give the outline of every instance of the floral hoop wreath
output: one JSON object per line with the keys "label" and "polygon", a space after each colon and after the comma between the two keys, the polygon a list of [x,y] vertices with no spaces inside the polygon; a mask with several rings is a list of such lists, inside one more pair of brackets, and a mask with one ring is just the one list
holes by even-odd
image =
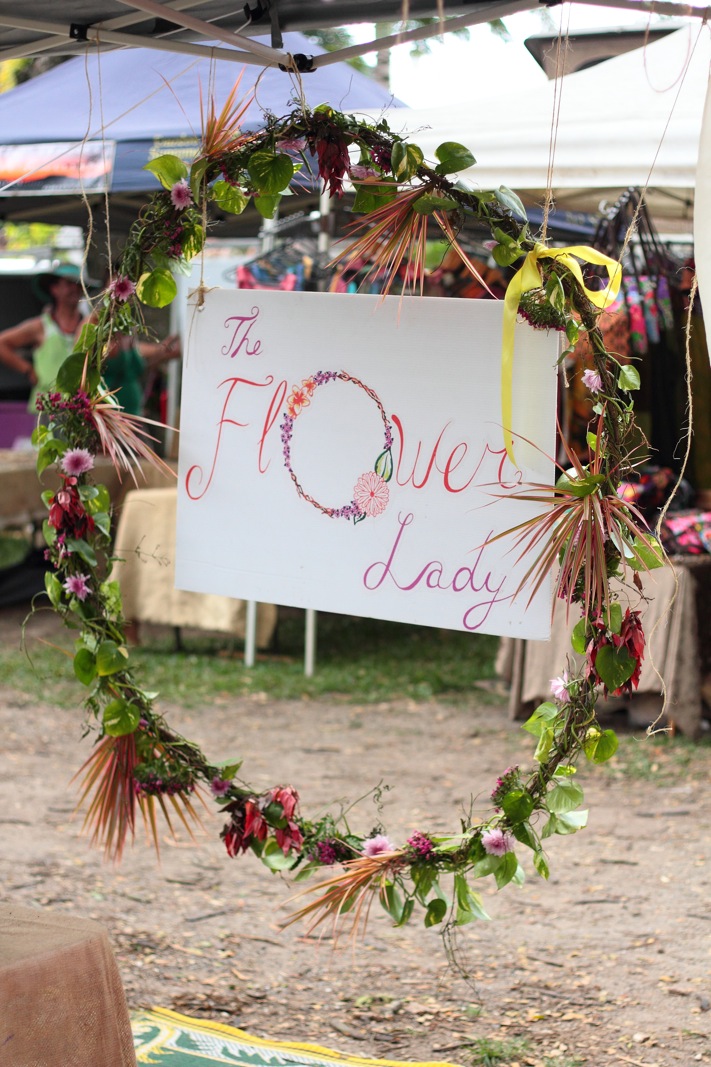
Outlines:
{"label": "floral hoop wreath", "polygon": [[[330,518],[353,519],[354,525],[368,517],[376,517],[385,510],[389,502],[389,491],[387,483],[392,477],[393,471],[392,448],[393,440],[392,429],[382,403],[376,393],[360,380],[344,371],[320,371],[294,386],[286,401],[286,411],[280,428],[283,447],[284,463],[300,497]],[[337,380],[354,384],[365,392],[377,406],[384,425],[384,445],[375,462],[373,469],[365,472],[358,478],[353,490],[353,498],[348,504],[338,507],[325,506],[305,492],[291,464],[291,444],[295,421],[309,405],[317,388]]]}
{"label": "floral hoop wreath", "polygon": [[[620,481],[630,475],[638,442],[631,394],[640,384],[637,368],[622,365],[608,349],[597,319],[604,294],[586,289],[577,259],[601,264],[600,254],[587,248],[548,249],[531,235],[522,201],[504,186],[491,193],[462,188],[455,175],[476,162],[467,147],[450,141],[436,148],[436,163],[425,161],[422,149],[391,132],[383,119],[374,125],[325,106],[269,120],[262,131],[241,135],[234,94],[219,116],[210,104],[199,154],[190,167],[174,155],[161,156],[147,165],[163,187],[141,210],[122,252],[120,267],[57,376],[56,388],[37,399],[43,417],[34,434],[38,475],[53,467],[61,486],[41,494],[49,512],[43,528],[47,549],[46,596],[69,628],[77,629],[73,673],[87,689],[84,705],[96,742],[82,769],[81,803],[87,804],[86,823],[111,858],[119,858],[141,815],[158,848],[157,816],[187,824],[198,817],[192,801],[200,790],[209,790],[223,817],[222,839],[230,857],[251,850],[272,871],[290,871],[298,881],[325,867],[338,870],[315,888],[317,896],[294,916],[364,924],[374,896],[399,926],[419,907],[426,925],[459,925],[487,917],[471,882],[492,876],[498,888],[524,878],[517,854],[526,850],[538,875],[548,877],[545,839],[584,827],[583,791],[574,777],[578,758],[601,764],[615,754],[617,737],[598,723],[595,707],[600,695],[630,693],[638,685],[645,644],[639,611],[623,608],[611,580],[663,565],[665,554],[634,505],[619,496]],[[259,792],[238,776],[242,761],[215,762],[168,725],[149,686],[141,683],[127,644],[120,589],[112,579],[111,502],[107,488],[90,481],[96,455],[105,455],[132,477],[138,461],[162,464],[150,447],[146,421],[125,413],[101,380],[113,333],[143,328],[143,306],[165,307],[178,293],[173,275],[203,248],[206,203],[239,215],[250,203],[270,218],[296,172],[292,155],[306,150],[315,158],[329,195],[341,197],[346,173],[357,188],[353,211],[364,215],[342,259],[368,263],[390,283],[402,265],[421,278],[428,224],[436,225],[473,275],[477,273],[457,237],[468,221],[488,225],[494,240],[492,255],[501,267],[522,263],[508,286],[505,312],[524,311],[534,328],[562,328],[571,346],[586,331],[595,366],[584,382],[593,395],[592,458],[586,466],[570,451],[555,485],[524,485],[518,498],[542,504],[539,515],[511,531],[519,557],[530,556],[527,580],[538,584],[554,570],[556,596],[582,609],[570,643],[581,659],[551,682],[551,694],[523,726],[537,740],[531,767],[505,769],[491,792],[489,810],[468,818],[454,833],[433,833],[423,826],[398,846],[379,825],[366,834],[351,829],[343,811],[310,819],[300,812],[297,789],[284,784]],[[285,463],[300,496],[328,516],[358,520],[384,509],[392,465],[390,425],[376,393],[344,371],[319,372],[291,392],[282,424]],[[385,446],[346,506],[331,508],[306,495],[290,463],[293,427],[317,388],[336,379],[361,387],[381,410]],[[360,150],[360,163],[352,164],[352,149]]]}

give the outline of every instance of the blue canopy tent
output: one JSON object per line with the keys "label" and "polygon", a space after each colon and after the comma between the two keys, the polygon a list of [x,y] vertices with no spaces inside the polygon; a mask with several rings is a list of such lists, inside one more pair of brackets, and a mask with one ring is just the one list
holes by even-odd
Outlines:
{"label": "blue canopy tent", "polygon": [[[190,160],[195,154],[201,131],[201,103],[214,96],[218,112],[239,77],[238,100],[252,97],[241,124],[245,130],[260,128],[267,113],[281,116],[297,106],[302,98],[312,107],[327,101],[347,111],[383,108],[396,103],[389,91],[343,61],[300,76],[273,67],[264,70],[227,61],[207,59],[148,49],[94,52],[72,59],[0,96],[0,217],[14,221],[42,221],[84,225],[88,214],[83,192],[92,206],[103,205],[105,192],[110,194],[112,224],[119,228],[131,222],[146,192],[158,188],[154,177],[144,169],[146,162],[168,151]],[[300,33],[285,34],[285,43],[292,52],[321,53],[321,48]]]}

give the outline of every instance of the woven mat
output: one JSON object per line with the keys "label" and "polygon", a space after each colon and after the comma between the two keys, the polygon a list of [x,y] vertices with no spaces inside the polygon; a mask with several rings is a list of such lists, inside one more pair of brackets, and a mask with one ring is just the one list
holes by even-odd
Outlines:
{"label": "woven mat", "polygon": [[154,1009],[150,1011],[133,1012],[131,1018],[138,1064],[153,1064],[157,1067],[208,1067],[227,1064],[243,1067],[330,1067],[337,1064],[346,1067],[456,1067],[449,1063],[418,1063],[388,1060],[368,1059],[339,1052],[315,1045],[285,1041],[271,1041],[255,1037],[241,1030],[226,1025],[191,1018],[166,1009]]}

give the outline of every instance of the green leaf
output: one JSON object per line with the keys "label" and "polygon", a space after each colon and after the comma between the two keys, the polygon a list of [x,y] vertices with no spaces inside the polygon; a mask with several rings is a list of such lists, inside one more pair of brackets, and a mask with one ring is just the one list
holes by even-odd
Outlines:
{"label": "green leaf", "polygon": [[501,801],[501,806],[509,821],[513,824],[527,821],[534,809],[534,801],[527,791],[520,789],[506,794]]}
{"label": "green leaf", "polygon": [[273,871],[289,870],[295,866],[298,858],[290,854],[285,854],[274,838],[268,838],[265,843],[261,856],[262,862]]}
{"label": "green leaf", "polygon": [[618,748],[619,743],[616,733],[611,729],[607,729],[597,735],[592,753],[588,753],[587,738],[584,746],[586,754],[591,761],[596,764],[601,764],[613,757]]}
{"label": "green leaf", "polygon": [[84,390],[88,393],[94,392],[98,386],[100,379],[100,370],[88,361],[86,352],[74,352],[63,362],[57,374],[56,383],[57,390],[63,393],[75,393],[84,382]]}
{"label": "green leaf", "polygon": [[288,187],[294,173],[293,163],[289,155],[282,153],[275,153],[265,150],[260,150],[250,156],[247,168],[251,179],[256,189],[260,193],[268,195],[278,194]]}
{"label": "green leaf", "polygon": [[554,723],[559,714],[559,709],[555,703],[547,701],[537,707],[526,722],[522,724],[522,728],[535,736],[540,736],[548,727]]}
{"label": "green leaf", "polygon": [[487,854],[473,865],[471,869],[471,877],[476,878],[485,877],[495,872],[499,861],[499,857]]}
{"label": "green leaf", "polygon": [[188,177],[188,170],[186,164],[179,157],[169,154],[160,156],[146,164],[143,169],[147,170],[155,176],[164,188],[171,189],[179,181]]}
{"label": "green leaf", "polygon": [[73,664],[74,673],[80,682],[87,686],[91,684],[96,676],[96,660],[94,655],[88,648],[80,648],[76,653],[74,657]]}
{"label": "green leaf", "polygon": [[318,870],[322,869],[322,865],[317,863],[308,863],[295,874],[293,880],[296,883],[306,881]]}
{"label": "green leaf", "polygon": [[582,801],[584,796],[582,788],[573,780],[568,779],[558,783],[548,793],[546,797],[546,807],[553,814],[562,814],[572,811],[577,808]]}
{"label": "green leaf", "polygon": [[517,840],[534,851],[538,850],[538,842],[529,822],[516,823],[512,828],[512,833]]}
{"label": "green leaf", "polygon": [[75,553],[88,564],[92,568],[96,567],[98,562],[94,550],[90,544],[82,539],[66,538],[66,545],[71,551]]}
{"label": "green leaf", "polygon": [[629,653],[625,647],[617,648],[611,645],[605,645],[598,650],[595,662],[595,669],[600,678],[609,691],[617,690],[630,679],[637,665],[637,659]]}
{"label": "green leaf", "polygon": [[354,213],[370,213],[374,211],[395,199],[397,192],[397,184],[387,179],[378,182],[358,183],[354,186],[356,190],[352,209]]}
{"label": "green leaf", "polygon": [[584,810],[565,813],[551,816],[552,824],[552,832],[561,835],[568,835],[574,833],[583,828],[587,825],[588,815],[588,811]]}
{"label": "green leaf", "polygon": [[122,698],[118,698],[108,703],[103,712],[103,726],[106,734],[115,737],[125,736],[134,732],[138,726],[141,716],[140,710],[130,703]]}
{"label": "green leaf", "polygon": [[137,287],[137,296],[141,302],[150,307],[161,308],[170,304],[177,294],[177,285],[170,271],[164,268],[160,268],[143,274],[139,280]]}
{"label": "green leaf", "polygon": [[568,319],[565,328],[566,338],[571,345],[575,345],[579,338],[580,330],[577,322],[573,319]]}
{"label": "green leaf", "polygon": [[253,201],[256,208],[260,215],[266,219],[274,219],[277,209],[281,199],[281,195],[261,195],[255,197]]}
{"label": "green leaf", "polygon": [[571,645],[574,651],[579,654],[583,654],[587,646],[587,620],[583,618],[574,626],[571,636]]}
{"label": "green leaf", "polygon": [[411,896],[405,900],[399,921],[395,924],[399,927],[404,926],[409,920],[414,909],[415,900]]}
{"label": "green leaf", "polygon": [[494,871],[494,876],[499,890],[513,880],[517,873],[518,865],[518,861],[514,852],[509,852],[500,858],[499,863]]}
{"label": "green leaf", "polygon": [[435,169],[437,174],[445,175],[465,170],[476,164],[476,160],[470,151],[464,146],[456,142],[442,142],[435,151],[435,156],[439,163]]}
{"label": "green leaf", "polygon": [[539,763],[545,762],[549,755],[555,739],[555,731],[550,727],[544,729],[540,734],[537,746],[535,750],[534,757]]}
{"label": "green leaf", "polygon": [[627,391],[639,390],[641,383],[639,373],[635,367],[631,365],[625,365],[620,368],[620,372],[618,378],[618,387]]}
{"label": "green leaf", "polygon": [[128,659],[128,653],[124,646],[119,646],[112,640],[101,641],[97,650],[96,659],[97,674],[101,676],[108,676],[116,673],[126,668]]}
{"label": "green leaf", "polygon": [[211,199],[216,203],[217,207],[229,213],[236,214],[241,214],[247,206],[249,201],[247,197],[238,186],[235,186],[223,180],[217,180],[211,188],[210,195]]}
{"label": "green leaf", "polygon": [[433,214],[436,211],[451,211],[455,210],[460,206],[457,201],[450,197],[433,193],[425,193],[413,203],[412,207],[418,214],[427,215]]}
{"label": "green leaf", "polygon": [[392,147],[391,158],[391,166],[393,174],[398,181],[403,182],[407,181],[414,176],[424,161],[424,156],[421,149],[416,145],[407,143],[403,141],[395,141]]}
{"label": "green leaf", "polygon": [[591,494],[605,481],[605,475],[600,475],[586,474],[582,477],[569,478],[568,474],[564,473],[556,480],[556,489],[569,493],[576,497],[581,498]]}
{"label": "green leaf", "polygon": [[526,209],[517,194],[507,187],[502,185],[495,192],[496,197],[500,204],[512,213],[525,221],[527,217]]}
{"label": "green leaf", "polygon": [[490,920],[490,916],[485,912],[480,895],[471,890],[465,877],[458,873],[454,878],[456,902],[458,906],[456,920],[456,925],[463,925],[476,919]]}
{"label": "green leaf", "polygon": [[608,629],[614,634],[620,634],[622,623],[622,607],[618,602],[614,602],[610,605],[609,612],[607,612],[605,621]]}
{"label": "green leaf", "polygon": [[62,585],[56,575],[48,571],[44,574],[44,583],[46,592],[53,607],[58,608],[61,602],[63,591]]}
{"label": "green leaf", "polygon": [[193,199],[198,204],[201,200],[201,186],[206,173],[210,165],[210,160],[203,158],[194,162],[190,169],[189,182]]}
{"label": "green leaf", "polygon": [[421,863],[412,865],[410,872],[415,891],[415,894],[422,904],[426,906],[426,899],[436,880],[437,876],[437,869],[433,864]]}
{"label": "green leaf", "polygon": [[404,907],[402,898],[395,885],[391,883],[387,883],[381,890],[380,896],[380,900],[383,907],[390,915],[396,925],[400,925]]}
{"label": "green leaf", "polygon": [[55,442],[51,440],[41,447],[38,452],[36,462],[36,469],[39,476],[50,466],[54,463],[58,456],[59,451]]}
{"label": "green leaf", "polygon": [[391,480],[393,473],[393,463],[392,454],[390,449],[385,449],[377,458],[375,464],[375,472],[386,482]]}
{"label": "green leaf", "polygon": [[533,862],[534,867],[538,874],[545,879],[549,879],[549,867],[544,855],[540,850],[534,854]]}
{"label": "green leaf", "polygon": [[425,927],[429,928],[442,922],[446,915],[448,906],[444,899],[437,897],[428,904],[424,920]]}
{"label": "green leaf", "polygon": [[665,565],[666,561],[662,547],[658,539],[650,535],[646,535],[644,539],[635,536],[632,541],[632,547],[636,554],[626,558],[626,563],[634,570],[651,570]]}

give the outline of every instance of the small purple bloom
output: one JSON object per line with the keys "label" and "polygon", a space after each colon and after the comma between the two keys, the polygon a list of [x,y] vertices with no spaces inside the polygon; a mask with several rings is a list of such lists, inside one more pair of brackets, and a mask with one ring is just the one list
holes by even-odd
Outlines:
{"label": "small purple bloom", "polygon": [[561,703],[570,703],[570,695],[568,687],[570,681],[567,670],[562,675],[550,680],[550,688],[555,699]]}
{"label": "small purple bloom", "polygon": [[513,850],[513,841],[511,835],[498,828],[493,828],[484,832],[481,838],[482,844],[486,853],[500,857]]}
{"label": "small purple bloom", "polygon": [[87,598],[91,591],[88,575],[76,574],[68,577],[63,584],[64,589],[68,594],[76,596],[79,601],[83,601]]}
{"label": "small purple bloom", "polygon": [[174,207],[179,210],[183,210],[189,206],[192,202],[192,196],[190,187],[185,179],[181,179],[172,186],[170,193],[171,201]]}
{"label": "small purple bloom", "polygon": [[386,853],[395,851],[395,847],[386,835],[377,834],[372,837],[363,841],[363,846],[362,851],[364,856],[373,857],[382,853]]}
{"label": "small purple bloom", "polygon": [[61,463],[61,468],[67,475],[77,477],[91,470],[94,466],[94,457],[87,449],[79,448],[75,448],[67,451],[62,458]]}
{"label": "small purple bloom", "polygon": [[376,169],[370,166],[360,164],[356,164],[350,167],[349,172],[350,178],[357,181],[361,181],[373,177],[378,177],[379,173]]}
{"label": "small purple bloom", "polygon": [[583,372],[582,378],[582,382],[591,393],[599,393],[602,389],[602,380],[599,373],[592,369],[588,369]]}
{"label": "small purple bloom", "polygon": [[426,836],[417,830],[407,841],[408,844],[418,856],[426,859],[431,857],[434,850],[434,843]]}
{"label": "small purple bloom", "polygon": [[112,282],[109,288],[110,295],[118,302],[125,302],[136,293],[136,286],[128,277],[122,276],[117,276]]}
{"label": "small purple bloom", "polygon": [[213,796],[218,797],[225,796],[230,790],[232,783],[231,781],[223,779],[215,775],[210,784],[210,789]]}

